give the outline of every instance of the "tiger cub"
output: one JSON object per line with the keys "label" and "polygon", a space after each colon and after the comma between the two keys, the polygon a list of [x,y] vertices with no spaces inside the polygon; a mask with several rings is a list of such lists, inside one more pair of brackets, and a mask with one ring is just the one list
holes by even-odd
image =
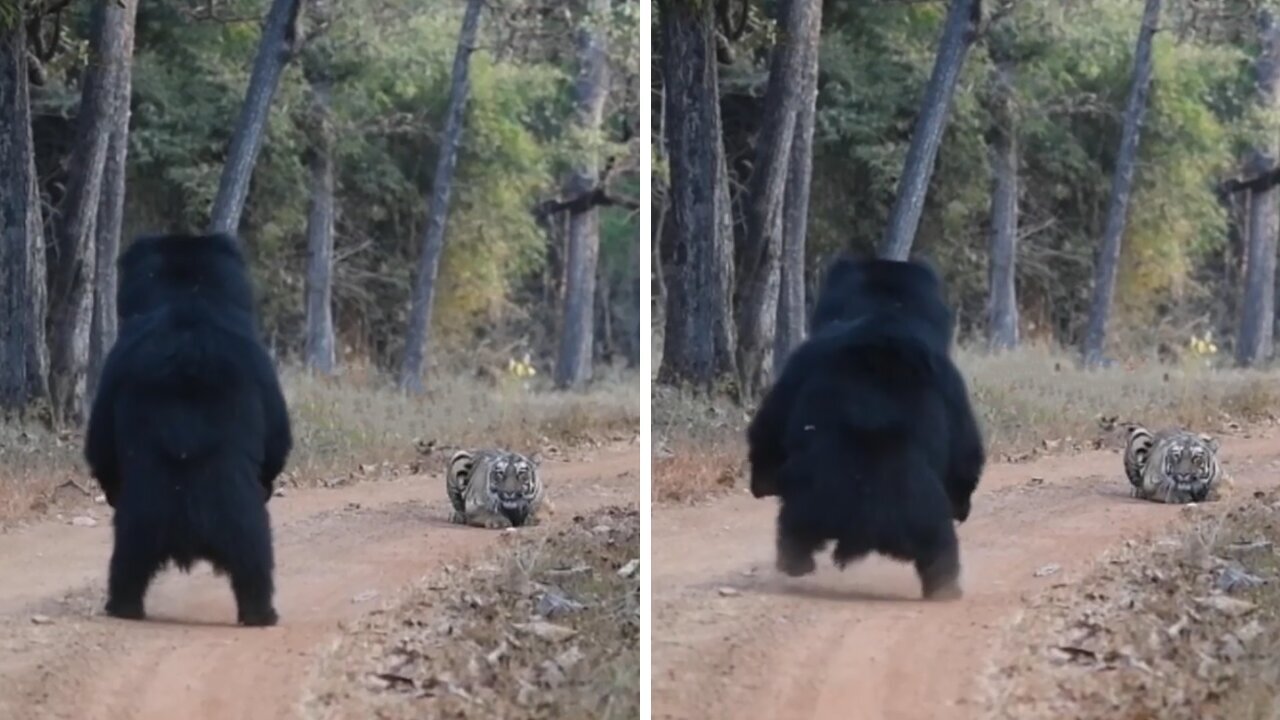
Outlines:
{"label": "tiger cub", "polygon": [[1130,427],[1124,454],[1125,472],[1132,487],[1132,496],[1155,502],[1178,504],[1218,499],[1230,483],[1217,458],[1219,443],[1210,436],[1181,430],[1165,430],[1154,433],[1141,426]]}
{"label": "tiger cub", "polygon": [[456,452],[449,461],[446,476],[446,489],[453,507],[451,522],[494,529],[538,524],[537,514],[544,504],[545,489],[538,472],[537,464],[521,454],[493,449]]}

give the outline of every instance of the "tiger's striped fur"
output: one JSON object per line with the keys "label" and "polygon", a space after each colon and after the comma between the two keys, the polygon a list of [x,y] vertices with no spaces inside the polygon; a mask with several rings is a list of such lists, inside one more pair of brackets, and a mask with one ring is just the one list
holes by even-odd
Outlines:
{"label": "tiger's striped fur", "polygon": [[522,454],[494,449],[472,451],[459,451],[450,458],[446,474],[446,489],[453,507],[452,522],[494,529],[537,524],[539,511],[544,504],[545,489],[536,463]]}
{"label": "tiger's striped fur", "polygon": [[1134,425],[1129,431],[1124,456],[1124,466],[1134,497],[1155,502],[1178,504],[1218,499],[1222,490],[1229,482],[1218,460],[1219,443],[1208,435],[1179,430],[1165,430],[1154,433],[1144,427]]}

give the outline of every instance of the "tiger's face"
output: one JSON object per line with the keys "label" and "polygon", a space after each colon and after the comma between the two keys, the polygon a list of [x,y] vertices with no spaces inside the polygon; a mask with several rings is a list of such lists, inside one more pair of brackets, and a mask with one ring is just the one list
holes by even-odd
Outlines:
{"label": "tiger's face", "polygon": [[527,520],[531,507],[531,502],[536,490],[536,470],[532,462],[519,454],[510,453],[498,459],[491,465],[488,478],[491,496],[496,498],[499,511],[510,520],[513,526],[519,527]]}
{"label": "tiger's face", "polygon": [[1189,491],[1195,489],[1210,476],[1212,469],[1212,440],[1202,437],[1187,437],[1176,442],[1169,447],[1164,458],[1163,475],[1175,484],[1177,489]]}

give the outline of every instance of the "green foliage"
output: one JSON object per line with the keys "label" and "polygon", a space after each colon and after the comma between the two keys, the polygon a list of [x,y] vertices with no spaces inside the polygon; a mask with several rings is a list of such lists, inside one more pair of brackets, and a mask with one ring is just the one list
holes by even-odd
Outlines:
{"label": "green foliage", "polygon": [[[1142,9],[1141,1],[1069,3],[1037,0],[1021,3],[974,46],[968,58],[937,163],[915,248],[942,267],[966,333],[981,331],[986,297],[986,255],[991,179],[985,139],[995,120],[989,100],[993,50],[1015,58],[1015,106],[1021,154],[1019,289],[1024,318],[1036,336],[1046,334],[1061,342],[1075,343],[1086,316],[1094,253],[1104,216],[1132,68],[1132,55]],[[1220,313],[1210,319],[1210,297],[1226,293],[1220,273],[1217,286],[1205,286],[1201,269],[1223,252],[1229,222],[1212,189],[1232,171],[1250,141],[1276,128],[1275,114],[1260,114],[1252,104],[1251,49],[1237,41],[1241,31],[1206,26],[1222,20],[1199,18],[1195,27],[1159,33],[1155,51],[1155,80],[1141,144],[1137,182],[1129,220],[1117,301],[1121,326],[1137,327],[1165,318],[1174,307],[1181,323],[1230,324]],[[923,89],[931,68],[945,8],[943,3],[846,3],[828,7],[824,25],[809,247],[815,262],[844,247],[870,253],[884,229]]]}
{"label": "green foliage", "polygon": [[[333,6],[333,18],[317,33],[317,20],[304,13],[299,32],[310,39],[286,70],[272,107],[267,138],[257,162],[241,232],[253,254],[268,337],[286,355],[300,348],[309,180],[305,159],[313,148],[314,108],[303,65],[334,80],[330,108],[337,190],[335,304],[340,347],[385,364],[398,360],[447,102],[462,6],[426,6],[404,0],[354,0]],[[439,347],[464,349],[477,329],[501,324],[510,314],[528,318],[531,309],[511,307],[518,288],[544,279],[550,238],[530,210],[543,200],[557,195],[567,166],[588,149],[627,157],[633,149],[572,130],[573,33],[583,19],[553,3],[543,13],[535,2],[511,7],[496,2],[482,15],[480,47],[471,56],[470,95],[433,316]],[[224,0],[206,7],[179,0],[156,0],[139,8],[125,233],[205,228],[258,41],[263,4],[255,0]],[[616,2],[608,23],[615,81],[609,99],[610,135],[637,112],[638,2]],[[606,219],[601,274],[629,274],[626,281],[638,286],[638,268],[614,245],[637,242],[637,224]],[[79,90],[73,84],[84,61],[64,52],[56,61],[70,66],[36,98],[44,107],[72,117]],[[553,328],[557,307],[536,308],[536,322]],[[544,365],[554,348],[546,334],[536,351]],[[85,27],[73,25],[69,47],[82,46]]]}

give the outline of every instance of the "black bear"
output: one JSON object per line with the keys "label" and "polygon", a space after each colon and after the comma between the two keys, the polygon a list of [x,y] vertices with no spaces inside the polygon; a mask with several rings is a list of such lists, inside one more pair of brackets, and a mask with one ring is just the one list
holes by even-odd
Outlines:
{"label": "black bear", "polygon": [[828,272],[812,320],[813,335],[789,357],[777,382],[770,389],[747,430],[752,493],[757,497],[781,496],[776,559],[779,569],[793,577],[814,571],[813,555],[834,539],[834,560],[840,567],[873,551],[915,563],[926,598],[959,597],[959,550],[952,520],[964,521],[985,462],[983,443],[964,380],[948,355],[955,325],[936,274],[922,263],[879,260],[855,261],[843,257]]}
{"label": "black bear", "polygon": [[107,613],[120,618],[143,619],[145,593],[155,574],[170,561],[186,572],[199,559],[230,576],[241,624],[268,627],[279,620],[273,605],[273,550],[267,505],[274,481],[283,469],[293,442],[288,414],[274,365],[259,339],[247,266],[235,237],[218,234],[151,236],[137,239],[121,257],[118,297],[119,335],[106,360],[90,414],[85,446],[86,461],[114,511],[115,542],[110,564]]}

